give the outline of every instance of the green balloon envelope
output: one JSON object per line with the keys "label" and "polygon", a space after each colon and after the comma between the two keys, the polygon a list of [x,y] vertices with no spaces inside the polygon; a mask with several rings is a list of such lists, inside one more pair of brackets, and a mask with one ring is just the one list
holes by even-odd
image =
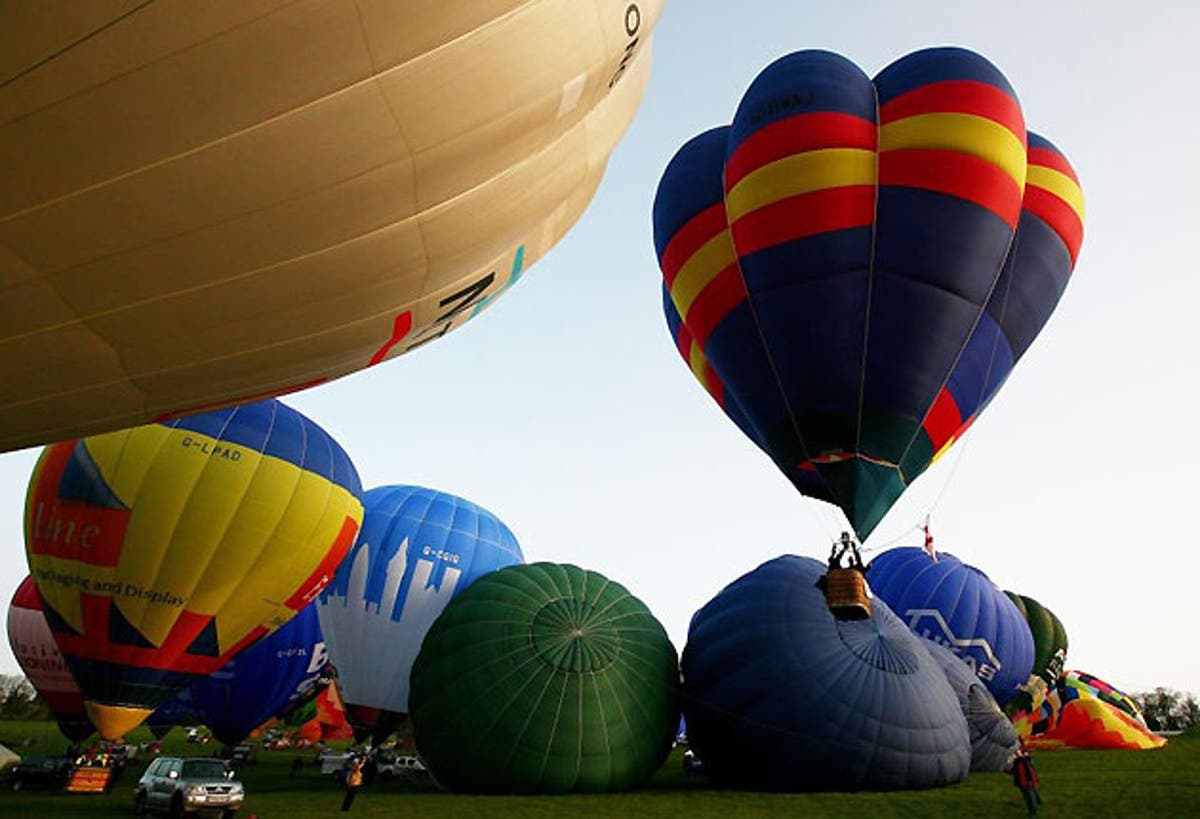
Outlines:
{"label": "green balloon envelope", "polygon": [[570,565],[538,563],[507,567],[481,577],[450,602],[428,632],[413,666],[410,683],[410,716],[417,748],[440,786],[457,791],[514,793],[602,792],[629,789],[643,783],[661,766],[670,750],[679,721],[678,655],[661,625],[638,598],[600,574]]}

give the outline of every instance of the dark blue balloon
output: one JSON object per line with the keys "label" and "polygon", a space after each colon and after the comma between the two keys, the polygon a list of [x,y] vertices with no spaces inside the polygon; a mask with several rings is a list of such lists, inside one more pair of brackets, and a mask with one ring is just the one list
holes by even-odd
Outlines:
{"label": "dark blue balloon", "polygon": [[792,790],[866,789],[885,790],[932,787],[961,781],[969,771],[971,755],[967,728],[960,706],[942,671],[913,634],[877,599],[869,620],[836,621],[816,583],[826,570],[825,565],[809,558],[786,556],[768,562],[726,587],[694,616],[682,660],[684,707],[690,745],[702,761],[704,772],[720,785]]}
{"label": "dark blue balloon", "polygon": [[957,696],[968,726],[971,744],[971,771],[1000,771],[1005,769],[1018,745],[1018,735],[1015,727],[998,705],[991,694],[961,658],[945,646],[927,639],[921,639],[925,648],[941,667]]}
{"label": "dark blue balloon", "polygon": [[1017,694],[1030,675],[1034,658],[1033,637],[1026,621],[1014,604],[981,570],[963,563],[951,554],[939,552],[936,561],[921,548],[901,547],[882,553],[872,561],[867,577],[872,592],[884,601],[918,634],[948,647],[967,662],[999,703],[1004,704]]}
{"label": "dark blue balloon", "polygon": [[327,672],[328,658],[314,602],[304,608],[281,627],[246,650],[220,669],[182,692],[155,712],[149,722],[194,720],[206,724],[216,739],[227,744],[235,744],[264,722],[304,702],[318,692],[322,674]]}

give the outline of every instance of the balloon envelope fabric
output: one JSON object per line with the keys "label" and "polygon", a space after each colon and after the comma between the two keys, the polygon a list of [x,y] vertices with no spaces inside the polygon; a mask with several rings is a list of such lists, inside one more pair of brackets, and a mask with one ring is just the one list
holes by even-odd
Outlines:
{"label": "balloon envelope fabric", "polygon": [[1034,723],[1038,713],[1022,716],[1017,726],[1029,732],[1024,741],[1032,748],[1061,748],[1145,750],[1160,748],[1167,744],[1167,740],[1149,729],[1132,699],[1102,680],[1084,672],[1067,670],[1047,697],[1045,706],[1039,713],[1048,713],[1049,719]]}
{"label": "balloon envelope fabric", "polygon": [[883,552],[871,561],[867,576],[872,591],[881,599],[918,634],[950,648],[970,665],[999,703],[1006,704],[1021,691],[1033,667],[1034,645],[1030,629],[1012,601],[979,569],[963,563],[951,554],[939,551],[936,560],[919,547],[900,547]]}
{"label": "balloon envelope fabric", "polygon": [[763,564],[726,587],[693,617],[682,661],[684,707],[690,744],[704,764],[704,771],[717,785],[788,790],[887,790],[934,787],[958,782],[967,776],[971,762],[971,747],[964,715],[945,675],[917,639],[879,599],[874,600],[869,620],[836,621],[816,584],[827,566],[809,558],[784,556]]}
{"label": "balloon envelope fabric", "polygon": [[677,655],[660,623],[627,589],[595,572],[568,565],[537,563],[505,568],[481,578],[450,603],[427,634],[412,672],[411,716],[417,748],[440,785],[456,791],[558,793],[573,791],[598,792],[631,789],[648,779],[666,759],[679,724]]}
{"label": "balloon envelope fabric", "polygon": [[1026,708],[1037,708],[1049,690],[1063,672],[1069,643],[1064,625],[1054,613],[1033,598],[1007,591],[1005,593],[1018,609],[1029,625],[1034,642],[1034,662],[1032,672],[1026,687],[1027,701],[1020,704]]}
{"label": "balloon envelope fabric", "polygon": [[362,518],[360,481],[348,456],[324,430],[296,411],[274,400],[56,444],[44,450],[31,478],[26,509],[26,554],[55,639],[83,692],[92,721],[105,738],[118,738],[176,693],[219,668],[253,642],[275,630],[317,597],[354,541]]}
{"label": "balloon envelope fabric", "polygon": [[322,673],[327,671],[328,659],[314,601],[278,629],[241,653],[224,666],[180,693],[175,700],[185,712],[190,710],[200,722],[209,728],[216,739],[228,745],[234,745],[267,720],[318,694]]}
{"label": "balloon envelope fabric", "polygon": [[976,53],[952,47],[907,54],[871,80],[847,59],[825,51],[799,51],[773,62],[751,83],[730,125],[706,131],[685,144],[667,166],[658,188],[653,214],[656,249],[670,301],[667,312],[673,338],[709,393],[803,494],[839,505],[864,540],[906,487],[963,432],[993,396],[1053,311],[1072,272],[1082,239],[1083,197],[1071,166],[1051,143],[1027,131],[1015,93],[998,69]]}
{"label": "balloon envelope fabric", "polygon": [[253,3],[79,3],[74,0],[5,4],[0,107],[0,264],[5,288],[0,320],[0,451],[135,425],[303,389],[417,349],[471,319],[517,282],[577,221],[597,189],[610,154],[637,110],[650,71],[652,35],[663,0],[495,0],[449,3],[438,0],[265,0]]}
{"label": "balloon envelope fabric", "polygon": [[373,488],[365,493],[363,527],[355,545],[320,598],[318,610],[332,661],[338,670],[338,684],[355,728],[372,729],[372,721],[387,727],[395,726],[407,712],[411,667],[427,631],[450,600],[478,578],[498,568],[524,562],[519,544],[509,528],[489,511],[460,497],[428,488],[396,485]]}
{"label": "balloon envelope fabric", "polygon": [[7,630],[9,645],[22,670],[53,715],[62,733],[71,741],[80,741],[95,731],[85,711],[83,696],[55,642],[43,612],[41,600],[31,578],[27,576],[18,587],[10,604],[7,616]]}
{"label": "balloon envelope fabric", "polygon": [[966,663],[958,655],[939,643],[922,638],[921,643],[941,668],[957,697],[969,730],[971,746],[971,771],[1001,771],[1005,769],[1018,745],[1019,739],[1017,731],[991,694]]}

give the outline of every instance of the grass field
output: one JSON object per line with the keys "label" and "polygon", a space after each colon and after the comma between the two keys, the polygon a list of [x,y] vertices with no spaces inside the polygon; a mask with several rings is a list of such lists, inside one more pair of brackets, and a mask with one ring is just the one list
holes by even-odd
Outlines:
{"label": "grass field", "polygon": [[[690,819],[734,819],[754,816],[822,818],[889,819],[897,817],[1020,817],[1026,815],[1019,794],[1004,774],[974,774],[962,785],[921,792],[838,794],[774,794],[711,790],[702,780],[682,775],[678,750],[644,789],[628,794],[550,797],[481,797],[443,794],[426,782],[382,782],[361,790],[350,815],[362,817],[504,817],[514,819],[580,819],[584,817],[686,817]],[[1172,739],[1166,749],[1144,752],[1063,751],[1035,753],[1045,803],[1041,816],[1060,818],[1143,817],[1167,818],[1200,816],[1200,731]],[[306,819],[339,815],[342,793],[330,776],[321,776],[311,762],[313,751],[259,752],[259,764],[240,771],[248,795],[239,819]],[[18,819],[96,819],[132,816],[132,790],[147,761],[137,759],[111,794],[94,796],[32,791],[0,791],[0,816]],[[52,725],[40,723],[0,722],[0,742],[23,753],[61,752],[66,743]],[[186,744],[178,728],[167,739],[165,752],[197,756],[200,746]],[[290,765],[297,755],[309,763],[296,777],[290,776]],[[148,741],[150,735],[142,728],[130,735],[130,742]],[[31,737],[35,743],[29,748],[17,747]]]}

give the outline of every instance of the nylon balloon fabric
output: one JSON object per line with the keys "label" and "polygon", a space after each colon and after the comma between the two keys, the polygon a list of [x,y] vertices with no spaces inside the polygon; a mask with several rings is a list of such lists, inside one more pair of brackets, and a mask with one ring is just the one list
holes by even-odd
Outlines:
{"label": "nylon balloon fabric", "polygon": [[0,452],[304,390],[418,349],[477,316],[522,279],[584,213],[647,87],[660,0],[405,0],[270,0],[212,4],[43,0],[4,6],[4,46],[0,58],[0,267]]}
{"label": "nylon balloon fabric", "polygon": [[926,788],[956,783],[967,776],[971,763],[971,745],[962,709],[942,670],[916,638],[880,599],[873,600],[869,619],[836,621],[817,585],[827,566],[809,558],[785,556],[767,562],[727,586],[693,616],[682,661],[684,706],[689,742],[703,763],[704,773],[720,786],[786,790],[888,790]]}
{"label": "nylon balloon fabric", "polygon": [[26,576],[15,592],[7,613],[7,633],[9,646],[22,671],[52,714],[64,736],[74,742],[83,740],[95,731],[86,712],[82,693],[55,642],[44,614],[41,600],[31,578]]}
{"label": "nylon balloon fabric", "polygon": [[390,485],[371,489],[365,493],[363,527],[357,541],[318,601],[318,611],[350,719],[358,732],[385,734],[399,726],[408,710],[410,670],[428,630],[450,600],[477,579],[501,567],[524,562],[521,549],[511,530],[490,511],[456,495],[418,486]]}
{"label": "nylon balloon fabric", "polygon": [[114,740],[179,691],[225,665],[244,649],[284,624],[319,595],[355,539],[362,519],[360,480],[347,454],[325,431],[301,414],[274,400],[52,445],[44,450],[31,477],[25,520],[27,558],[54,637],[84,695],[92,721],[103,736]]}
{"label": "nylon balloon fabric", "polygon": [[872,560],[867,575],[871,590],[918,634],[948,647],[967,662],[999,703],[1006,704],[1021,692],[1029,677],[1033,665],[1034,645],[1030,629],[1012,601],[980,570],[962,562],[949,553],[939,552],[935,560],[920,547],[900,547],[883,552]]}
{"label": "nylon balloon fabric", "polygon": [[1034,643],[1034,660],[1032,673],[1024,688],[1024,698],[1010,706],[1010,709],[1023,710],[1036,709],[1063,672],[1069,645],[1064,625],[1054,613],[1033,598],[1007,591],[1005,593],[1025,619],[1030,628]]}
{"label": "nylon balloon fabric", "polygon": [[665,306],[672,337],[699,380],[736,423],[804,495],[837,504],[864,541],[908,485],[961,436],[997,391],[1053,311],[1071,275],[1082,239],[1083,199],[1074,171],[1053,144],[1027,131],[1015,93],[998,69],[979,55],[957,48],[937,48],[905,55],[872,79],[844,58],[825,51],[797,51],[770,64],[750,85],[730,125],[704,132],[681,147],[662,175],[653,210],[655,244],[669,301]]}
{"label": "nylon balloon fabric", "polygon": [[971,746],[971,768],[972,772],[1005,770],[1018,746],[1019,739],[1017,731],[991,694],[967,664],[950,649],[932,640],[922,638],[921,643],[938,664],[957,697],[968,727]]}
{"label": "nylon balloon fabric", "polygon": [[451,601],[428,633],[412,670],[410,704],[416,747],[440,785],[455,791],[510,793],[604,792],[630,789],[646,781],[667,758],[679,724],[677,655],[663,628],[639,599],[601,574],[570,565],[537,563],[503,568],[480,579]]}
{"label": "nylon balloon fabric", "polygon": [[208,728],[216,739],[227,745],[235,745],[266,721],[310,700],[319,693],[323,674],[328,672],[328,658],[314,601],[278,629],[238,655],[224,666],[183,691],[163,708],[191,715]]}

